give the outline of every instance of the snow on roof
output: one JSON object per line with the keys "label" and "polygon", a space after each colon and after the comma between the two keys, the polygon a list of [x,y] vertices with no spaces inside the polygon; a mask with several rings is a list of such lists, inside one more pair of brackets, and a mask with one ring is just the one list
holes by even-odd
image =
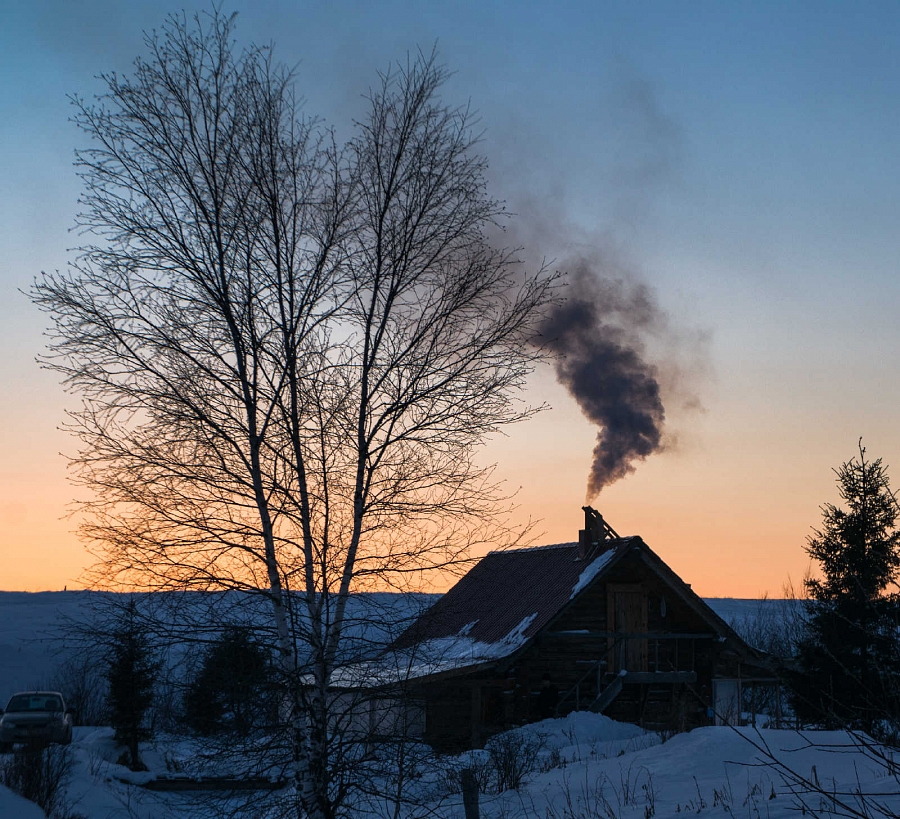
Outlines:
{"label": "snow on roof", "polygon": [[384,655],[380,662],[351,665],[338,670],[332,677],[332,683],[339,687],[366,687],[394,683],[467,667],[507,656],[522,646],[527,640],[526,633],[539,613],[534,612],[522,618],[501,640],[489,643],[472,639],[468,634],[475,622],[468,623],[455,635],[425,640]]}
{"label": "snow on roof", "polygon": [[605,543],[606,549],[588,562],[579,557],[578,543],[569,543],[526,549],[492,552],[486,556],[393,644],[394,651],[413,651],[428,658],[424,664],[429,673],[472,665],[510,655],[536,634],[566,605],[586,588],[611,564],[616,556],[639,539],[622,538]]}
{"label": "snow on roof", "polygon": [[468,666],[507,656],[523,645],[527,641],[526,632],[539,614],[534,612],[524,617],[507,635],[498,641],[487,643],[474,640],[466,634],[460,634],[454,637],[439,638],[421,643],[414,647],[412,657],[411,677],[418,677],[436,672],[432,668],[439,667],[443,670]]}
{"label": "snow on roof", "polygon": [[591,582],[603,569],[609,562],[616,551],[611,549],[601,554],[589,563],[579,576],[578,580],[573,588],[570,596],[570,600],[575,598],[577,594]]}

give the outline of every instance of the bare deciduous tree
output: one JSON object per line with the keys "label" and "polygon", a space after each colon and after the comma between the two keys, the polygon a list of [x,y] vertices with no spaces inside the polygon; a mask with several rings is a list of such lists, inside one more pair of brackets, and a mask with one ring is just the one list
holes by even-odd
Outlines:
{"label": "bare deciduous tree", "polygon": [[380,76],[354,138],[343,148],[320,122],[300,116],[291,73],[274,62],[269,49],[235,49],[232,18],[217,13],[191,21],[177,16],[146,40],[149,56],[136,61],[132,77],[105,75],[106,93],[92,104],[76,98],[76,120],[93,144],[77,154],[84,190],[78,225],[93,238],[67,272],[41,276],[32,298],[54,321],[47,360],[82,403],[69,422],[82,444],[73,466],[92,499],[86,502],[84,532],[100,553],[97,581],[109,587],[179,590],[236,590],[265,598],[288,707],[286,713],[298,815],[334,816],[350,799],[353,784],[333,775],[331,679],[338,664],[347,661],[346,622],[349,595],[363,588],[408,588],[426,571],[454,565],[475,542],[513,536],[502,524],[503,496],[473,455],[485,436],[533,412],[515,398],[538,353],[528,342],[541,309],[553,295],[554,277],[542,270],[530,275],[486,240],[484,229],[504,216],[501,205],[486,194],[484,161],[476,152],[470,112],[446,106],[438,95],[447,72],[423,54]]}

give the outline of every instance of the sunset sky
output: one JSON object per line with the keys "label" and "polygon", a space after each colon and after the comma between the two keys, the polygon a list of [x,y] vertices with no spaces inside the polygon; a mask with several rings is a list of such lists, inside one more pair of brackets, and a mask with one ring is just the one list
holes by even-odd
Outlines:
{"label": "sunset sky", "polygon": [[[662,316],[644,341],[665,389],[668,446],[593,502],[621,535],[638,534],[703,596],[779,596],[788,578],[799,584],[809,564],[802,547],[825,502],[837,502],[832,468],[854,456],[860,436],[872,457],[882,457],[900,488],[900,246],[900,5],[892,2],[493,2],[313,2],[258,0],[223,7],[238,12],[238,41],[275,44],[278,57],[294,65],[307,108],[348,135],[377,72],[412,51],[434,47],[453,72],[443,98],[479,111],[492,192],[519,215],[508,234],[530,259],[602,258],[601,273],[651,287]],[[38,0],[3,4],[0,45],[0,318],[5,353],[0,360],[0,591],[74,588],[91,558],[64,515],[75,490],[67,483],[65,453],[75,446],[58,428],[74,399],[64,394],[55,375],[38,369],[45,320],[21,292],[40,271],[65,268],[79,189],[72,163],[74,148],[87,144],[70,120],[68,95],[98,92],[98,72],[127,72],[134,57],[143,53],[142,31],[158,26],[168,12],[211,8],[201,3]],[[482,455],[517,492],[521,518],[538,518],[535,543],[575,540],[596,433],[548,367],[534,374],[526,399],[551,408],[491,443]]]}

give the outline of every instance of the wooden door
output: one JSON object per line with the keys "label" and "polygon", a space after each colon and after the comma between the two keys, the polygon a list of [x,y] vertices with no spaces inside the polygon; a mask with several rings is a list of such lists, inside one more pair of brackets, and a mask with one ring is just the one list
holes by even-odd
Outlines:
{"label": "wooden door", "polygon": [[646,635],[648,627],[647,593],[638,585],[607,585],[607,607],[608,627],[616,636],[609,638],[609,646],[615,646],[614,656],[610,658],[609,670],[616,672],[623,670],[630,671],[647,671],[647,638],[641,635]]}

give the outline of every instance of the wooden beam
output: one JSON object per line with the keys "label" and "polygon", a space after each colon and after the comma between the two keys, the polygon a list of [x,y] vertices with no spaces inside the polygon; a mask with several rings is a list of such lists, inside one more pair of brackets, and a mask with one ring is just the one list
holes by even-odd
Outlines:
{"label": "wooden beam", "polygon": [[716,639],[719,635],[702,633],[672,633],[662,632],[658,633],[646,632],[623,632],[576,630],[568,631],[554,631],[546,632],[546,636],[551,637],[582,638],[618,638],[663,640],[686,639]]}
{"label": "wooden beam", "polygon": [[624,683],[652,684],[657,683],[663,684],[680,683],[695,683],[697,680],[697,674],[693,671],[683,672],[628,672],[621,676]]}

